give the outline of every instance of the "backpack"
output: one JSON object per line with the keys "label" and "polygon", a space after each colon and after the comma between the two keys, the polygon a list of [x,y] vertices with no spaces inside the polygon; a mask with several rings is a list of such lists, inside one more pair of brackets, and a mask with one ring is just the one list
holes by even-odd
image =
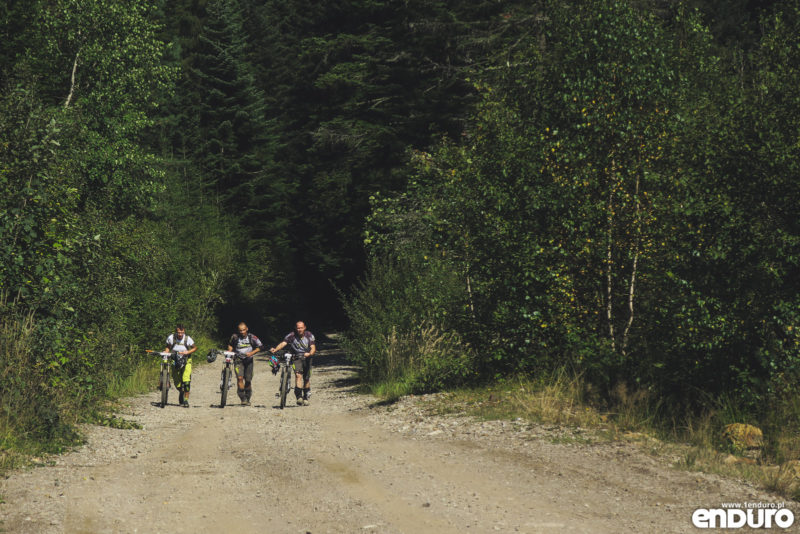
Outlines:
{"label": "backpack", "polygon": [[[188,341],[189,337],[188,333],[184,332],[184,341],[183,345],[185,346],[187,350],[191,347],[187,344],[184,342]],[[170,345],[170,350],[177,344],[178,344],[176,340],[176,334],[172,332],[171,336],[173,337],[173,342],[171,346]]]}

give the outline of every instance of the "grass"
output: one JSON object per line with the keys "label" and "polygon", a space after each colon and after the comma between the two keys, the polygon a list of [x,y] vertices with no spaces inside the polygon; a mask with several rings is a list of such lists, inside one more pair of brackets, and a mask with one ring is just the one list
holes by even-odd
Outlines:
{"label": "grass", "polygon": [[367,388],[369,392],[376,396],[381,398],[385,403],[392,403],[397,401],[401,397],[405,395],[411,394],[412,389],[410,385],[405,381],[394,380],[377,384]]}
{"label": "grass", "polygon": [[[553,443],[579,444],[621,440],[633,443],[649,454],[671,458],[675,467],[686,470],[717,474],[747,481],[787,498],[800,500],[800,441],[794,422],[799,419],[793,410],[777,413],[764,426],[766,446],[759,450],[742,451],[725,443],[722,437],[722,428],[730,422],[748,422],[745,414],[734,409],[731,399],[720,399],[700,416],[685,417],[683,421],[667,420],[661,405],[646,392],[629,390],[621,385],[613,391],[607,404],[601,407],[592,402],[591,388],[579,377],[561,370],[539,379],[515,379],[484,387],[457,390],[441,394],[426,406],[429,413],[441,415],[459,413],[485,420],[522,420],[558,427],[552,438]],[[572,432],[564,433],[563,428],[570,428]]]}
{"label": "grass", "polygon": [[[122,398],[133,396],[152,391],[157,387],[157,380],[160,368],[160,357],[153,356],[152,358],[145,358],[126,375],[119,377],[110,377],[106,383],[106,397],[109,401],[99,406],[97,410],[88,414],[86,422],[121,429],[137,429],[141,428],[137,423],[116,417],[114,413],[119,407],[115,401]],[[212,348],[218,348],[216,343],[210,338],[204,335],[199,335],[194,338],[199,349],[192,354],[192,366],[194,370],[200,366],[206,364],[206,353]]]}
{"label": "grass", "polygon": [[[160,357],[154,356],[143,360],[128,373],[120,377],[114,376],[107,378],[105,397],[112,400],[136,395],[151,391],[156,387],[160,365]],[[218,348],[218,343],[204,335],[193,336],[199,349],[192,354],[192,365],[194,369],[206,363],[206,355],[210,348]]]}
{"label": "grass", "polygon": [[157,379],[160,364],[154,360],[151,362],[142,362],[135,367],[129,375],[120,377],[116,376],[110,377],[106,383],[106,394],[109,399],[116,399],[136,395],[151,390],[154,386]]}
{"label": "grass", "polygon": [[477,417],[490,420],[513,420],[519,418],[540,423],[579,427],[600,426],[607,418],[583,400],[582,382],[579,378],[569,377],[566,372],[557,372],[544,379],[534,381],[526,379],[517,379],[500,384],[481,388],[457,390],[448,394],[448,403],[439,403],[435,409],[440,412],[465,412]]}
{"label": "grass", "polygon": [[[34,417],[38,406],[21,399],[0,397],[3,401],[0,411],[0,474],[28,465],[36,465],[41,457],[62,452],[82,442],[75,429],[78,423],[96,424],[118,429],[140,429],[138,423],[114,415],[120,409],[119,399],[152,391],[156,388],[160,362],[156,357],[140,359],[124,373],[110,373],[97,379],[104,387],[99,396],[88,398],[81,387],[70,387],[67,383],[55,392],[71,392],[71,397],[60,395],[49,399],[44,406],[54,411],[58,429],[57,433],[43,435],[25,427],[21,423]],[[24,374],[16,372],[33,364],[24,360],[29,356],[25,337],[32,332],[32,321],[14,324],[6,323],[0,324],[0,340],[5,340],[3,360],[24,362],[16,366],[6,366],[3,377],[7,381],[14,380],[22,392],[37,391],[36,385],[23,382]],[[218,346],[216,342],[204,335],[197,335],[195,339],[199,348],[193,355],[193,368],[206,364],[207,350]],[[138,360],[131,355],[120,356],[130,361]]]}
{"label": "grass", "polygon": [[587,445],[591,444],[596,443],[596,440],[588,436],[581,434],[574,435],[561,435],[550,438],[550,442],[555,444],[572,445]]}

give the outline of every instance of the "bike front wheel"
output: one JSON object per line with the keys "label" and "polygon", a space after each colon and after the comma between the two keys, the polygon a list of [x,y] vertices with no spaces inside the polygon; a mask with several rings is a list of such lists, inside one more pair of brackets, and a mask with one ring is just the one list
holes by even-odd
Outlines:
{"label": "bike front wheel", "polygon": [[229,366],[227,366],[223,369],[222,378],[222,385],[220,407],[224,408],[226,404],[230,381],[231,379],[231,370]]}
{"label": "bike front wheel", "polygon": [[169,369],[166,365],[162,365],[160,378],[161,400],[160,404],[163,409],[167,405],[169,389],[170,385],[169,373]]}
{"label": "bike front wheel", "polygon": [[291,374],[290,369],[287,365],[283,365],[281,370],[280,387],[280,408],[283,409],[286,404],[286,399],[290,388],[290,384]]}

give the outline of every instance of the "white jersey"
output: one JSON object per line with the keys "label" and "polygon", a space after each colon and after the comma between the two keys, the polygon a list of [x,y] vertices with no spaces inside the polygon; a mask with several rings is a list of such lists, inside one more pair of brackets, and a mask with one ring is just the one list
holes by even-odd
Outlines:
{"label": "white jersey", "polygon": [[185,333],[182,338],[178,339],[177,334],[173,333],[168,336],[166,340],[166,346],[171,348],[169,349],[178,352],[190,350],[195,344],[192,338]]}

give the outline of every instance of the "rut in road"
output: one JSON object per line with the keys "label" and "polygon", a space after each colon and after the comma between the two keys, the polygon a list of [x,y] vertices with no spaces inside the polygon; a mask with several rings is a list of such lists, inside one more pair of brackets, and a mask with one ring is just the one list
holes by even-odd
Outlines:
{"label": "rut in road", "polygon": [[691,512],[698,507],[717,507],[723,502],[774,502],[782,500],[731,480],[672,469],[666,460],[649,456],[627,444],[555,444],[540,427],[478,421],[458,416],[428,416],[412,398],[386,407],[370,396],[355,394],[354,370],[329,341],[315,357],[311,407],[295,406],[293,396],[285,410],[278,409],[278,379],[270,374],[264,356],[257,356],[252,407],[242,407],[232,389],[226,408],[219,409],[219,363],[200,366],[194,371],[190,409],[179,408],[174,390],[167,408],[158,408],[157,392],[130,399],[122,415],[143,425],[140,431],[87,427],[87,446],[56,459],[56,465],[14,473],[0,487],[4,501],[0,506],[0,531],[27,533],[191,533],[202,532],[265,533],[341,533],[364,532],[396,533],[517,532],[690,532]]}

